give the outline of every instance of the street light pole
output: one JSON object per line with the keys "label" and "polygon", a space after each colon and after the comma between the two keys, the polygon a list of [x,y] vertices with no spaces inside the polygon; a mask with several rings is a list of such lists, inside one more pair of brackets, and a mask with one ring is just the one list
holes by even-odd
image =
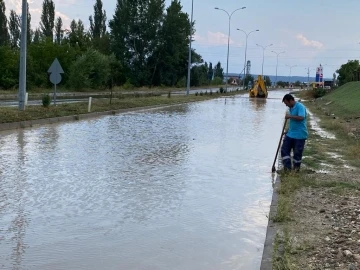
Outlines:
{"label": "street light pole", "polygon": [[190,30],[189,47],[188,65],[187,88],[186,96],[187,95],[188,97],[190,90],[190,81],[191,61],[192,45],[192,41],[193,23],[193,0],[192,0],[191,17],[190,26]]}
{"label": "street light pole", "polygon": [[20,54],[20,58],[19,91],[19,110],[25,110],[25,106],[26,86],[26,63],[27,41],[27,0],[22,0],[22,16],[21,35]]}
{"label": "street light pole", "polygon": [[288,66],[290,68],[289,79],[289,86],[290,88],[290,83],[291,71],[293,67],[296,67],[296,65],[291,66],[289,65],[285,65]]}
{"label": "street light pole", "polygon": [[277,76],[278,72],[277,74],[278,70],[278,58],[281,53],[285,53],[285,51],[277,53],[278,52],[273,51],[271,51],[277,55],[277,59],[276,70],[276,77],[275,88],[277,85]]}
{"label": "street light pole", "polygon": [[230,24],[232,15],[237,11],[243,9],[247,8],[245,7],[239,8],[235,10],[230,14],[229,14],[226,10],[215,7],[216,10],[220,10],[225,12],[228,16],[229,17],[228,34],[228,40],[227,57],[227,61],[226,78],[226,92],[228,89],[228,70],[229,54],[229,50],[230,34]]}
{"label": "street light pole", "polygon": [[244,30],[238,29],[236,30],[241,31],[244,33],[245,33],[246,37],[245,55],[244,66],[244,70],[243,85],[243,91],[245,88],[245,78],[246,74],[245,72],[247,57],[247,45],[248,37],[251,33],[260,31],[258,30],[254,30],[248,33],[247,34]]}
{"label": "street light pole", "polygon": [[262,48],[263,50],[263,55],[262,70],[262,76],[263,78],[263,74],[264,60],[264,53],[266,48],[273,45],[274,44],[270,44],[266,46],[265,47],[258,44],[255,44],[258,46]]}

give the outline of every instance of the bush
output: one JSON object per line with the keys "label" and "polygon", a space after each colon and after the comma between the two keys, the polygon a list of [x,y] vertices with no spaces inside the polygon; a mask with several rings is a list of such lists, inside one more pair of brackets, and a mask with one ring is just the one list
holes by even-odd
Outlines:
{"label": "bush", "polygon": [[316,90],[315,88],[314,94],[314,98],[318,98],[324,96],[326,94],[326,90],[322,88],[317,88]]}
{"label": "bush", "polygon": [[125,90],[129,90],[134,88],[134,87],[133,83],[132,85],[129,79],[128,78],[126,82],[123,86],[123,87]]}
{"label": "bush", "polygon": [[198,96],[200,94],[197,92],[196,91],[195,96]]}
{"label": "bush", "polygon": [[51,99],[49,95],[43,95],[42,98],[42,103],[43,107],[47,108],[47,106],[48,108],[51,102]]}
{"label": "bush", "polygon": [[184,77],[178,81],[176,85],[177,88],[181,88],[186,87],[186,83],[187,83],[186,77]]}
{"label": "bush", "polygon": [[170,98],[171,98],[171,92],[169,90],[167,97]]}
{"label": "bush", "polygon": [[224,92],[224,88],[222,87],[219,88],[220,93],[223,93]]}
{"label": "bush", "polygon": [[70,87],[79,90],[88,88],[97,89],[105,86],[111,74],[110,64],[113,56],[110,57],[102,54],[96,50],[90,49],[77,59],[73,64],[70,69],[70,74],[68,83]]}
{"label": "bush", "polygon": [[203,92],[201,90],[200,95],[201,96],[203,96]]}
{"label": "bush", "polygon": [[215,77],[211,82],[212,85],[219,85],[223,84],[223,80],[219,77]]}

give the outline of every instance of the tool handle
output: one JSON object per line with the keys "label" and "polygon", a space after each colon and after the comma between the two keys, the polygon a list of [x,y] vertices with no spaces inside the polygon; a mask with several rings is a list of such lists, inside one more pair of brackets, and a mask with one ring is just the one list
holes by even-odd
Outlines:
{"label": "tool handle", "polygon": [[278,145],[276,153],[273,164],[272,168],[272,172],[276,171],[275,170],[275,165],[278,154],[280,148],[281,142],[284,132],[287,122],[288,119],[285,119],[282,130]]}

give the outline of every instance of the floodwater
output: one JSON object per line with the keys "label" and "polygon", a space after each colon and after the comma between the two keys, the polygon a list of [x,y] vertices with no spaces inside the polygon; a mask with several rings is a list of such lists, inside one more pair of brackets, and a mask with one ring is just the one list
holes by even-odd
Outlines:
{"label": "floodwater", "polygon": [[202,102],[104,117],[94,119],[5,132],[0,133],[0,269],[154,269],[158,270],[179,269],[259,269],[266,232],[267,220],[272,193],[273,176],[271,169],[281,131],[286,107],[280,102],[285,91],[271,91],[267,100],[248,99],[245,95]]}

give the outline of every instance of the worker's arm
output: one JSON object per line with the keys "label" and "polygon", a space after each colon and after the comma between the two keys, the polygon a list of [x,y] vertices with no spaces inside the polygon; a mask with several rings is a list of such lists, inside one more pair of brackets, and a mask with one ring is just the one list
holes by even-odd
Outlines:
{"label": "worker's arm", "polygon": [[285,118],[288,119],[293,119],[299,121],[300,121],[304,120],[304,117],[302,116],[297,116],[288,114],[287,113]]}
{"label": "worker's arm", "polygon": [[293,119],[297,121],[302,121],[304,120],[306,115],[306,111],[304,107],[299,107],[299,108],[295,114],[296,115],[290,115],[288,111],[285,117],[287,119]]}

